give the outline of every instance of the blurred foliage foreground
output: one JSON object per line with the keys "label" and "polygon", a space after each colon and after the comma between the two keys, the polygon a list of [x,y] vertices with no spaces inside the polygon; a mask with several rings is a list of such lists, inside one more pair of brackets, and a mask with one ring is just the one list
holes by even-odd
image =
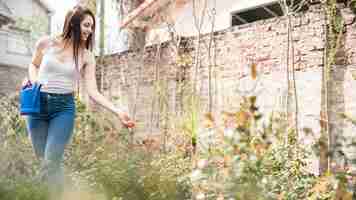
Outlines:
{"label": "blurred foliage foreground", "polygon": [[[66,191],[65,200],[117,200],[121,199],[138,200],[162,200],[189,199],[191,195],[191,187],[189,177],[191,170],[191,160],[182,152],[178,150],[162,153],[155,149],[149,144],[131,144],[130,139],[130,133],[124,129],[118,129],[107,114],[93,113],[87,110],[83,104],[77,101],[77,112],[75,132],[71,142],[65,153]],[[0,130],[0,200],[47,200],[49,196],[45,185],[38,181],[40,162],[36,159],[26,132],[26,126],[23,119],[18,112],[18,101],[16,96],[1,99]]]}
{"label": "blurred foliage foreground", "polygon": [[[307,167],[307,159],[312,153],[310,148],[306,148],[299,144],[295,131],[289,129],[283,115],[279,113],[271,115],[267,123],[261,123],[261,114],[255,104],[257,97],[247,97],[242,99],[239,112],[224,112],[218,118],[209,113],[202,116],[202,120],[190,119],[183,122],[194,128],[190,129],[182,128],[181,132],[196,133],[198,135],[180,134],[189,141],[193,141],[194,148],[171,148],[163,152],[153,145],[147,144],[133,144],[130,140],[130,133],[124,129],[118,129],[108,115],[88,111],[83,104],[77,102],[77,120],[74,137],[66,152],[65,157],[67,187],[65,199],[106,200],[159,200],[212,199],[216,200],[231,199],[241,200],[294,199],[322,200],[331,199],[352,199],[352,195],[347,186],[347,170],[337,174],[313,175]],[[26,131],[24,120],[18,113],[17,106],[17,96],[2,98],[0,102],[0,200],[44,200],[48,199],[46,186],[36,179],[40,165],[39,161],[35,158]]]}

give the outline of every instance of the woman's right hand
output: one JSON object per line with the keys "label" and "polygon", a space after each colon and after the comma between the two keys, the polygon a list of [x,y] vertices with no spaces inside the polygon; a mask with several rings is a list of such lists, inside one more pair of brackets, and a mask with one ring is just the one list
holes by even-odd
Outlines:
{"label": "woman's right hand", "polygon": [[27,85],[29,81],[29,80],[26,76],[23,80],[21,85],[22,87]]}
{"label": "woman's right hand", "polygon": [[132,128],[135,127],[135,122],[132,120],[130,118],[127,113],[123,112],[122,112],[118,114],[121,122],[124,126],[128,128]]}
{"label": "woman's right hand", "polygon": [[30,85],[31,85],[37,81],[33,81],[29,79],[27,78],[29,77],[25,77],[22,82],[21,86],[24,87]]}
{"label": "woman's right hand", "polygon": [[37,82],[37,80],[31,80],[27,77],[26,76],[23,80],[21,85],[22,87],[28,85],[29,84],[33,84]]}

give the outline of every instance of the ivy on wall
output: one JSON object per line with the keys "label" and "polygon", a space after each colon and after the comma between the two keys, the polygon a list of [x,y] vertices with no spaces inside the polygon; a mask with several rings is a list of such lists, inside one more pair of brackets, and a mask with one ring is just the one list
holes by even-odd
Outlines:
{"label": "ivy on wall", "polygon": [[24,36],[24,40],[28,49],[32,51],[34,45],[37,40],[37,39],[46,34],[48,34],[49,29],[48,31],[49,24],[48,19],[47,17],[38,16],[35,16],[31,17],[17,17],[15,26],[18,28],[29,31],[29,37]]}

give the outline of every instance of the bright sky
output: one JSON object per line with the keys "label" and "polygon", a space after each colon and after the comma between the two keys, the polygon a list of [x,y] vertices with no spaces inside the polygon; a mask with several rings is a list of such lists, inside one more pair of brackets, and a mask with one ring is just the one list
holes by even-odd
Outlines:
{"label": "bright sky", "polygon": [[62,30],[63,22],[64,24],[64,19],[66,12],[75,6],[77,2],[76,0],[47,0],[51,7],[55,10],[55,14],[53,15],[52,26],[52,30],[53,30],[52,34],[57,34]]}
{"label": "bright sky", "polygon": [[[114,53],[119,51],[126,50],[126,45],[125,41],[121,37],[119,31],[117,27],[117,17],[105,17],[106,21],[106,33],[105,37],[106,41],[105,48],[106,46],[106,53]],[[65,15],[67,11],[73,8],[77,4],[78,0],[46,0],[49,4],[55,11],[52,20],[52,35],[57,35],[61,33],[64,21]],[[105,4],[106,4],[105,12],[107,16],[118,16],[113,6],[116,0],[107,0]],[[99,37],[99,34],[95,35]],[[96,43],[97,45],[100,43]]]}

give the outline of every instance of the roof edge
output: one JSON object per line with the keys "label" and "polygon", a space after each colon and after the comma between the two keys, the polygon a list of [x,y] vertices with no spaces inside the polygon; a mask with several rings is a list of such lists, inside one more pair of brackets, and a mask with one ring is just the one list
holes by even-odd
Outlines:
{"label": "roof edge", "polygon": [[48,13],[54,13],[55,10],[50,5],[46,0],[33,0],[36,2],[42,7],[45,8]]}

